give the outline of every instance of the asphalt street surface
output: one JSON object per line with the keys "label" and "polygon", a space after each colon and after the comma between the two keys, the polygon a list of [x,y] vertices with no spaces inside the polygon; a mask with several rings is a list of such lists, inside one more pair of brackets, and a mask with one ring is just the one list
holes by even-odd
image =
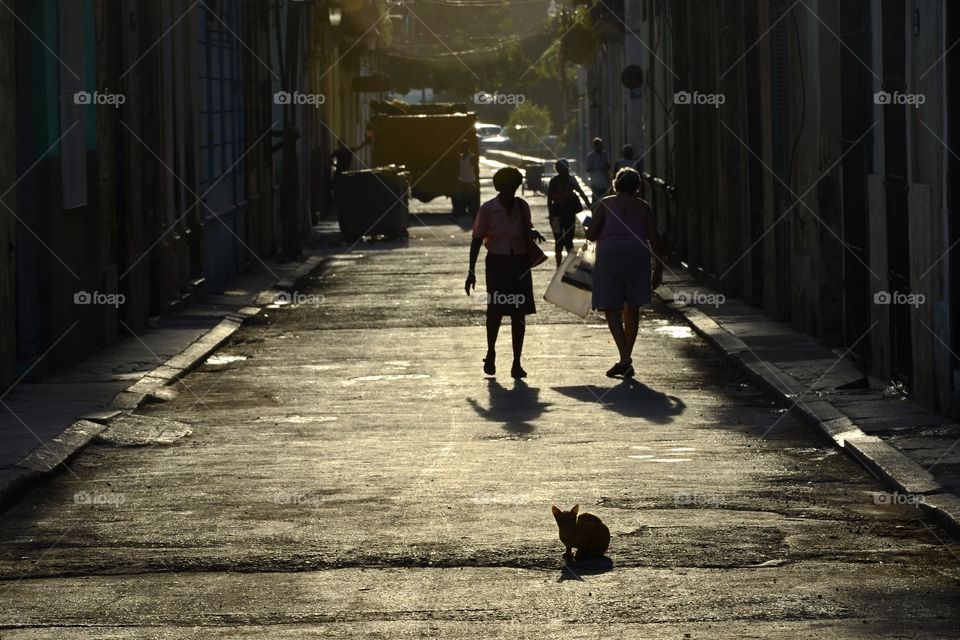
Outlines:
{"label": "asphalt street surface", "polygon": [[[409,241],[364,242],[307,281],[292,305],[266,309],[179,386],[175,399],[146,407],[81,453],[64,472],[0,516],[0,638],[425,638],[947,638],[960,636],[960,564],[952,539],[911,504],[885,492],[871,476],[811,429],[778,408],[660,305],[644,310],[636,355],[637,381],[619,383],[603,376],[617,355],[601,318],[582,321],[542,302],[528,324],[524,383],[509,379],[509,325],[502,328],[498,377],[483,376],[483,304],[463,293],[470,233],[437,201],[417,207]],[[564,566],[552,505],[596,513],[613,535],[607,561]],[[541,296],[552,272],[547,264],[534,272],[535,291]],[[533,196],[534,220],[548,236],[542,196]]]}

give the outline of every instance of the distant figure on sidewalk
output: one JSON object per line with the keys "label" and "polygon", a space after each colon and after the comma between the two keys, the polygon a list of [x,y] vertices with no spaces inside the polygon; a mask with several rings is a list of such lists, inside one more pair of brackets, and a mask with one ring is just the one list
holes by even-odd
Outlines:
{"label": "distant figure on sidewalk", "polygon": [[637,197],[641,182],[638,172],[626,167],[617,174],[614,184],[616,194],[604,198],[594,207],[591,224],[586,233],[587,239],[597,241],[596,258],[593,274],[592,307],[604,311],[610,331],[619,352],[620,359],[606,374],[610,377],[632,377],[635,372],[632,363],[632,353],[639,329],[639,306],[651,302],[652,290],[659,286],[662,280],[661,248],[654,214],[647,202]]}
{"label": "distant figure on sidewalk", "polygon": [[610,171],[611,167],[609,159],[604,149],[604,144],[601,138],[597,137],[593,141],[594,150],[587,155],[585,167],[588,177],[588,181],[592,191],[593,199],[595,205],[606,194],[610,187]]}
{"label": "distant figure on sidewalk", "polygon": [[511,317],[513,360],[511,377],[523,379],[527,375],[520,364],[525,334],[525,316],[536,313],[527,245],[529,238],[541,243],[546,239],[533,228],[529,204],[514,195],[524,181],[521,172],[513,167],[503,167],[493,175],[493,184],[499,195],[480,206],[475,219],[465,289],[468,296],[476,284],[475,269],[481,245],[486,246],[485,272],[487,296],[486,326],[488,347],[483,369],[487,375],[495,375],[496,343],[503,317]]}
{"label": "distant figure on sidewalk", "polygon": [[479,162],[477,156],[471,152],[469,142],[465,140],[461,142],[461,150],[458,159],[458,178],[453,200],[454,216],[475,216],[480,205],[479,174]]}
{"label": "distant figure on sidewalk", "polygon": [[644,197],[644,184],[642,178],[642,168],[643,164],[642,159],[638,160],[635,157],[635,152],[634,147],[630,144],[626,144],[622,147],[621,154],[621,158],[614,163],[613,174],[617,175],[621,169],[628,168],[634,169],[641,174],[641,186],[639,192],[640,197]]}
{"label": "distant figure on sidewalk", "polygon": [[590,200],[583,191],[578,182],[569,172],[569,164],[567,160],[561,159],[555,163],[557,174],[549,182],[547,192],[548,212],[550,224],[555,238],[555,256],[558,269],[562,262],[563,247],[567,249],[568,255],[573,249],[573,240],[576,227],[576,214],[583,209],[577,194],[581,197],[585,206],[590,207]]}

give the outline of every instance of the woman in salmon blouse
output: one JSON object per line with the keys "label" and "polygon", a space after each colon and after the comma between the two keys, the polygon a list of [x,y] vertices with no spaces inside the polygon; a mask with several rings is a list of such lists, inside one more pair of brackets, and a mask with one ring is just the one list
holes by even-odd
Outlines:
{"label": "woman in salmon blouse", "polygon": [[493,184],[499,195],[480,206],[475,219],[465,289],[468,296],[476,283],[475,268],[481,245],[486,246],[485,274],[487,294],[487,349],[483,370],[488,375],[495,375],[496,343],[503,317],[508,315],[511,319],[513,357],[511,377],[523,379],[527,375],[521,365],[521,357],[525,333],[525,316],[536,312],[533,294],[530,263],[527,252],[529,238],[543,243],[544,237],[533,228],[529,204],[514,195],[523,182],[522,174],[515,167],[504,167],[493,175]]}

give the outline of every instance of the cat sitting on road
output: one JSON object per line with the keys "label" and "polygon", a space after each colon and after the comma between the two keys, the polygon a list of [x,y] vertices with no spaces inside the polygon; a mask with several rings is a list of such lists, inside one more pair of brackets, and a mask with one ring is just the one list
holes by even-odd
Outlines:
{"label": "cat sitting on road", "polygon": [[560,541],[566,546],[565,558],[570,558],[572,548],[577,548],[576,559],[592,557],[602,557],[607,551],[610,540],[610,531],[597,516],[588,513],[578,514],[579,505],[575,505],[570,511],[563,511],[552,505],[552,512],[558,525]]}

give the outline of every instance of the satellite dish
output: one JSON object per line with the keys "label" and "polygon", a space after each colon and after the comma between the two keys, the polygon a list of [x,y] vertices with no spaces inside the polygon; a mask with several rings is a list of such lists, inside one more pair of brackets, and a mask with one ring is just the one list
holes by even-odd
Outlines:
{"label": "satellite dish", "polygon": [[627,88],[632,90],[641,88],[643,84],[643,69],[637,65],[628,65],[623,70],[621,74],[621,83]]}

